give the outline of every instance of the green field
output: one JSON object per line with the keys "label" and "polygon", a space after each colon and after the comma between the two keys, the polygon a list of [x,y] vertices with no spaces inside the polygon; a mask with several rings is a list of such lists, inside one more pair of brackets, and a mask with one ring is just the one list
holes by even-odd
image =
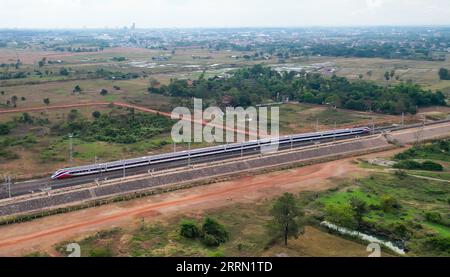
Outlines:
{"label": "green field", "polygon": [[[320,197],[310,204],[310,208],[317,217],[325,216],[326,219],[339,224],[346,223],[348,228],[356,228],[364,233],[372,234],[399,243],[403,247],[409,250],[409,255],[449,255],[450,253],[443,251],[436,251],[427,247],[432,238],[446,239],[450,238],[449,233],[450,226],[448,208],[450,197],[450,190],[447,183],[432,181],[410,177],[398,177],[392,174],[384,174],[378,173],[366,179],[360,180],[356,186],[349,184],[336,192],[330,192]],[[358,199],[367,205],[359,227],[351,208],[350,203],[352,199]],[[345,216],[350,218],[326,217],[330,209],[340,209],[348,211]],[[438,213],[443,220],[430,224],[427,213]],[[398,206],[389,207],[386,199],[394,199]]]}

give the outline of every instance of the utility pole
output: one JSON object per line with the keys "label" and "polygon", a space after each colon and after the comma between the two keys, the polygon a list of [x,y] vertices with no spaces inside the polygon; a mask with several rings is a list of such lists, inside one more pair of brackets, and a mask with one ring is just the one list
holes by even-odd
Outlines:
{"label": "utility pole", "polygon": [[372,129],[372,135],[376,134],[375,133],[375,124],[373,115],[371,119]]}
{"label": "utility pole", "polygon": [[11,176],[8,176],[8,197],[11,198]]}
{"label": "utility pole", "polygon": [[191,143],[189,140],[188,145],[188,167],[192,166],[191,165]]}
{"label": "utility pole", "polygon": [[317,119],[316,122],[316,132],[319,132],[319,119]]}
{"label": "utility pole", "polygon": [[176,152],[176,143],[175,141],[173,145],[174,153]]}
{"label": "utility pole", "polygon": [[335,120],[334,125],[334,131],[333,142],[336,142],[336,135],[337,123]]}
{"label": "utility pole", "polygon": [[405,116],[404,112],[402,112],[401,123],[402,126],[404,126],[405,121],[404,118],[405,120]]}
{"label": "utility pole", "polygon": [[69,135],[69,147],[70,163],[74,162],[73,161],[73,135],[71,132]]}
{"label": "utility pole", "polygon": [[422,117],[422,126],[419,128],[418,129],[416,133],[415,132],[416,144],[420,144],[421,140],[421,138],[423,135],[426,122],[426,118],[423,114]]}
{"label": "utility pole", "polygon": [[11,198],[11,176],[6,175],[5,178],[5,185],[6,191],[8,194],[8,198]]}
{"label": "utility pole", "polygon": [[127,177],[126,176],[126,175],[125,160],[122,161],[123,165],[123,178]]}

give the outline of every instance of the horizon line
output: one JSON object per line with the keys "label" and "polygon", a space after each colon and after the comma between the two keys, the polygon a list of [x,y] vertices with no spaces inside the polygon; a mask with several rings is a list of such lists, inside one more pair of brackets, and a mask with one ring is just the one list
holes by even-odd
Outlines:
{"label": "horizon line", "polygon": [[[384,28],[388,27],[401,28],[409,28],[418,27],[422,28],[433,27],[438,27],[445,28],[450,27],[450,23],[446,24],[391,24],[369,25],[317,25],[281,26],[283,25],[275,26],[211,26],[189,27],[179,27],[175,26],[169,27],[138,27],[134,30],[149,30],[176,29],[181,30],[204,29],[298,29],[321,28],[333,29],[352,28]],[[132,29],[127,25],[121,26],[107,27],[109,26],[100,27],[33,27],[0,27],[0,30],[70,30],[115,30]]]}

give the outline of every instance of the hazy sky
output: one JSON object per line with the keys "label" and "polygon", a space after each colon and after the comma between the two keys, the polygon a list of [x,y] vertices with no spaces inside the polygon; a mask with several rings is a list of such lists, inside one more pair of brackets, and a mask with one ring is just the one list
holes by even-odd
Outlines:
{"label": "hazy sky", "polygon": [[153,28],[164,27],[261,27],[280,26],[284,27],[315,26],[384,25],[450,25],[450,0],[0,0],[0,28],[80,28],[85,26],[89,28],[117,27],[127,25],[136,22],[137,26]]}

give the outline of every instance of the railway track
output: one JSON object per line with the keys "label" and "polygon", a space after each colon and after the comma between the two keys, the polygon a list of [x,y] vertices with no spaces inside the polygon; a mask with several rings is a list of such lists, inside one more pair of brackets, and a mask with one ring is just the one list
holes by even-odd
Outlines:
{"label": "railway track", "polygon": [[[147,173],[151,171],[155,172],[169,169],[184,168],[191,165],[202,164],[240,157],[260,155],[260,151],[255,151],[255,149],[249,149],[244,151],[239,151],[219,154],[212,156],[193,158],[180,160],[159,164],[109,172],[101,172],[97,174],[82,176],[70,179],[52,180],[50,177],[13,183],[11,186],[11,196],[14,197],[47,191],[55,189],[66,188],[95,182],[101,180],[111,180]],[[395,131],[440,124],[450,122],[450,120],[445,120],[400,126],[389,126],[374,128],[371,133],[364,135],[367,136]],[[337,138],[329,138],[318,141],[304,142],[297,142],[279,146],[279,150],[286,150],[290,148],[296,149],[307,146],[334,141],[346,140],[355,136],[348,136]],[[0,187],[0,200],[8,197],[3,183]]]}

